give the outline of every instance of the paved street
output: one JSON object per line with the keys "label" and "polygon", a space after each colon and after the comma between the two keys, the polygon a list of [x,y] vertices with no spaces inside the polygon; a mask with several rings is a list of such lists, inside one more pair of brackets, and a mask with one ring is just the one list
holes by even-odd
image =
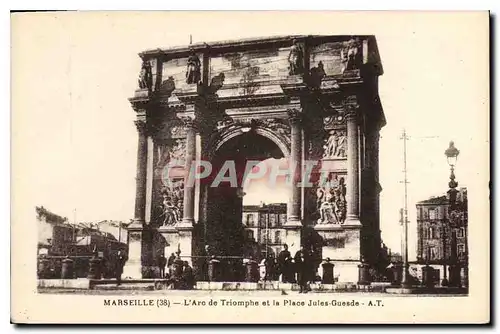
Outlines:
{"label": "paved street", "polygon": [[[52,288],[48,289],[38,289],[39,293],[60,294],[105,295],[152,295],[156,296],[165,295],[171,296],[204,297],[214,296],[218,297],[227,296],[242,297],[246,296],[251,297],[275,297],[298,296],[319,295],[327,295],[338,296],[344,298],[351,298],[363,296],[378,297],[398,297],[403,296],[377,292],[311,292],[307,294],[299,294],[298,291],[286,291],[286,295],[282,295],[282,291],[276,290],[226,291],[216,290],[151,290],[149,291],[144,289],[136,290],[122,288],[120,289],[103,289],[93,290],[71,289],[57,289]],[[410,297],[447,297],[466,296],[461,294],[416,294],[412,295],[403,295]]]}

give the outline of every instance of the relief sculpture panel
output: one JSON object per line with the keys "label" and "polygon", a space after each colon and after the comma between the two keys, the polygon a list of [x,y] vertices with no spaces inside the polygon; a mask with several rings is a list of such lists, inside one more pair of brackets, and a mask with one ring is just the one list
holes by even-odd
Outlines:
{"label": "relief sculpture panel", "polygon": [[324,144],[323,149],[323,158],[328,159],[342,158],[346,158],[346,152],[347,148],[346,143],[346,130],[336,129],[338,130],[330,130]]}
{"label": "relief sculpture panel", "polygon": [[156,145],[154,172],[154,188],[152,212],[153,220],[157,226],[172,226],[178,223],[182,220],[184,179],[184,170],[186,146],[186,139],[173,139]]}
{"label": "relief sculpture panel", "polygon": [[165,186],[161,188],[162,201],[158,208],[159,213],[157,222],[159,223],[159,226],[174,226],[182,221],[183,199],[184,179],[179,178],[177,179],[170,179],[167,181]]}
{"label": "relief sculpture panel", "polygon": [[317,222],[317,224],[344,224],[346,217],[346,191],[345,176],[333,173],[331,173],[326,180],[320,180],[320,181],[317,187],[317,211],[319,215]]}

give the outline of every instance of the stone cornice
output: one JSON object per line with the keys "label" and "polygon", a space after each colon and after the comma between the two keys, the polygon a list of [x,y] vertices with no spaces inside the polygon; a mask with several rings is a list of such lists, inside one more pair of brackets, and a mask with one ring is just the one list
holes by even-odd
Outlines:
{"label": "stone cornice", "polygon": [[[242,52],[250,49],[276,47],[282,47],[291,46],[293,38],[301,42],[307,41],[307,43],[313,45],[322,43],[341,42],[346,42],[352,39],[354,36],[346,35],[287,35],[285,36],[279,36],[254,38],[213,42],[208,42],[194,43],[190,45],[178,46],[163,49],[159,48],[142,51],[139,55],[142,59],[148,59],[156,57],[169,58],[176,58],[187,57],[191,49],[198,53],[211,53],[215,54],[227,51],[229,49],[238,52]],[[357,35],[356,37],[363,39],[374,40],[374,36],[370,35]]]}

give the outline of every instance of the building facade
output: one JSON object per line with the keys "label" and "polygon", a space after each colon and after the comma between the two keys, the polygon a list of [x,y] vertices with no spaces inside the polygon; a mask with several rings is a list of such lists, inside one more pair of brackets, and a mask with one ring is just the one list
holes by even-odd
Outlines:
{"label": "building facade", "polygon": [[[269,158],[285,158],[290,167],[297,167],[291,181],[285,220],[279,238],[288,244],[292,253],[313,240],[322,257],[343,263],[339,266],[340,280],[355,282],[358,277],[358,266],[362,261],[371,264],[376,263],[380,252],[378,155],[379,131],[386,124],[378,93],[378,78],[383,72],[375,36],[285,36],[222,42],[193,44],[189,46],[147,50],[141,53],[142,66],[139,73],[138,88],[130,101],[137,115],[138,143],[135,216],[133,224],[129,226],[129,259],[125,268],[127,277],[148,277],[158,255],[180,251],[183,258],[192,263],[199,280],[206,279],[206,259],[212,256],[242,258],[244,234],[243,225],[242,185],[248,161],[262,161]],[[227,161],[231,161],[238,182],[217,183],[219,173],[228,171]],[[301,182],[303,175],[308,175],[306,185]],[[192,170],[193,164],[204,168]],[[316,162],[310,169],[308,161]]]}
{"label": "building facade", "polygon": [[421,264],[427,264],[432,265],[435,269],[440,271],[439,277],[444,278],[444,265],[448,266],[458,264],[462,271],[461,275],[463,279],[468,273],[466,271],[468,267],[468,213],[467,188],[460,188],[457,194],[456,207],[451,211],[449,198],[445,195],[431,198],[421,201],[416,204],[417,214],[417,262]]}
{"label": "building facade", "polygon": [[276,257],[283,248],[285,241],[285,235],[286,231],[283,226],[286,224],[286,204],[280,203],[276,204],[248,205],[243,206],[243,221],[242,221],[245,231],[245,241],[256,241],[259,247],[261,259],[263,258],[271,253]]}
{"label": "building facade", "polygon": [[36,207],[36,213],[38,236],[38,252],[45,254],[51,251],[57,252],[61,245],[72,244],[75,240],[76,236],[74,227],[69,224],[67,218],[57,215],[46,209],[43,207]]}

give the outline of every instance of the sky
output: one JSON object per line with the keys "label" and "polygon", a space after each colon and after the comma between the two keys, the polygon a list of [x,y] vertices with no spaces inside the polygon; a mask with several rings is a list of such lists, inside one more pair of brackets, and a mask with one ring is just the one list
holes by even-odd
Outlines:
{"label": "sky", "polygon": [[[135,115],[127,99],[133,96],[141,63],[137,53],[147,49],[188,44],[190,33],[195,43],[277,35],[318,34],[338,35],[349,34],[372,34],[376,36],[384,71],[379,80],[379,94],[388,124],[381,130],[380,148],[381,226],[383,241],[395,251],[399,250],[401,237],[398,213],[404,202],[403,181],[403,142],[400,138],[404,127],[409,137],[407,144],[408,200],[410,227],[410,259],[415,258],[416,240],[415,205],[418,201],[443,194],[447,189],[449,170],[444,153],[451,139],[460,151],[456,172],[458,186],[468,186],[471,200],[486,187],[485,175],[489,174],[488,63],[488,25],[480,23],[484,14],[437,14],[418,12],[407,14],[389,13],[385,15],[318,12],[314,14],[284,13],[161,13],[60,13],[14,14],[12,20],[12,95],[13,183],[18,190],[13,192],[13,199],[23,198],[15,204],[34,213],[34,205],[41,205],[56,213],[76,221],[115,220],[130,220],[134,213],[137,133],[133,122]],[[273,189],[262,189],[252,201],[276,202],[278,197],[287,193]]]}

